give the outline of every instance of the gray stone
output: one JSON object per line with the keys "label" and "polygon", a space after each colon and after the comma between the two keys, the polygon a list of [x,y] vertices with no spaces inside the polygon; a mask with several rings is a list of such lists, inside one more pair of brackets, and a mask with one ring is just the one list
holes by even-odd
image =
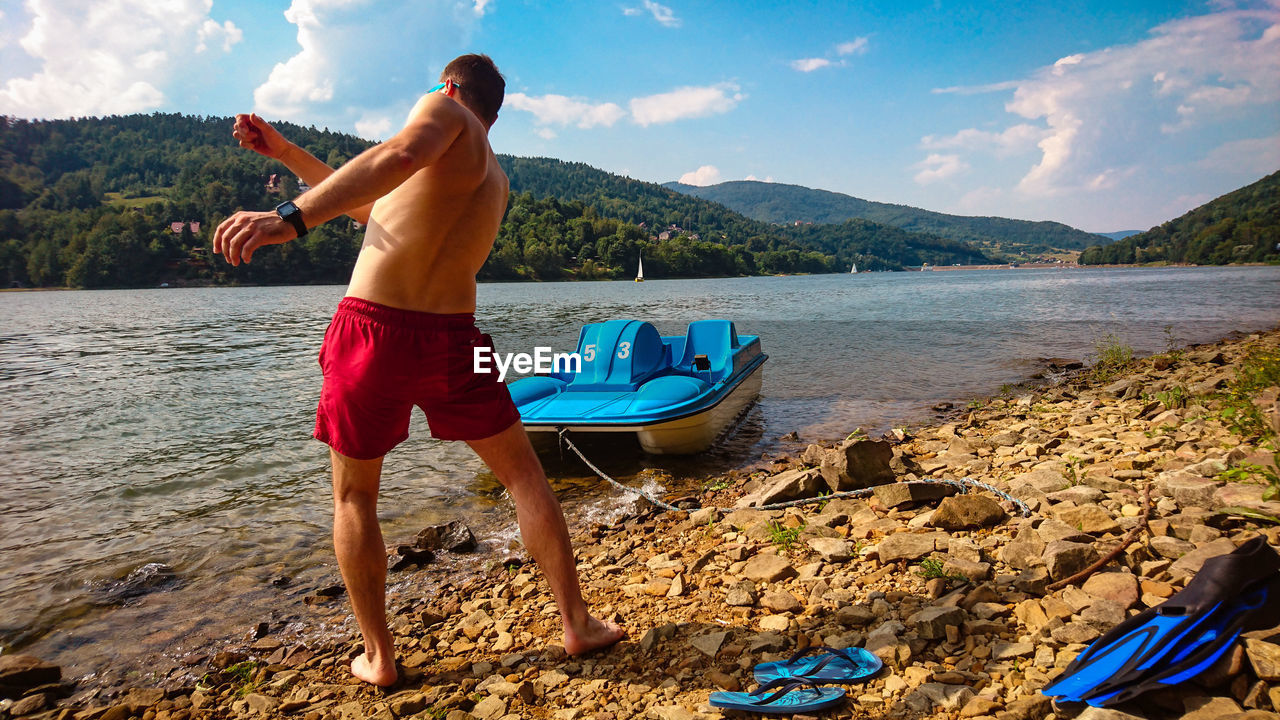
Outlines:
{"label": "gray stone", "polygon": [[1050,634],[1053,639],[1061,644],[1088,643],[1101,635],[1101,630],[1087,623],[1081,622],[1072,622],[1053,629]]}
{"label": "gray stone", "polygon": [[847,561],[852,558],[854,549],[852,544],[845,540],[834,538],[814,538],[807,541],[809,546],[825,561],[838,563]]}
{"label": "gray stone", "polygon": [[965,611],[957,607],[945,606],[935,606],[922,609],[909,617],[906,621],[915,628],[919,636],[925,639],[946,639],[946,626],[962,626],[967,617]]}
{"label": "gray stone", "polygon": [[1092,545],[1065,541],[1056,541],[1047,545],[1043,556],[1049,576],[1055,581],[1064,579],[1081,571],[1099,559],[1099,553]]}
{"label": "gray stone", "polygon": [[1000,552],[1000,560],[1011,567],[1020,570],[1026,570],[1044,564],[1043,555],[1046,544],[1033,534],[1025,538],[1020,537],[1005,545]]}
{"label": "gray stone", "polygon": [[1109,630],[1124,621],[1127,617],[1124,606],[1117,602],[1106,599],[1095,599],[1091,605],[1081,611],[1080,616],[1081,621],[1092,625],[1103,631]]}
{"label": "gray stone", "polygon": [[742,572],[743,576],[750,580],[758,582],[776,582],[797,576],[797,570],[782,556],[763,554],[754,556],[748,561]]}
{"label": "gray stone", "polygon": [[868,624],[877,618],[876,614],[870,607],[860,604],[844,604],[836,611],[835,620],[842,625],[847,627],[852,626],[863,626]]}
{"label": "gray stone", "polygon": [[[926,683],[919,686],[913,694],[927,698],[931,706],[939,707],[945,710],[958,710],[967,704],[975,695],[974,691],[969,687],[961,685],[951,685],[939,683]],[[904,699],[904,702],[910,703],[909,699]]]}
{"label": "gray stone", "polygon": [[894,473],[890,465],[893,458],[892,445],[885,441],[861,440],[852,440],[843,443],[835,449],[826,454],[820,467],[821,475],[832,491],[839,491],[863,488],[894,482]]}
{"label": "gray stone", "polygon": [[507,708],[506,702],[503,699],[496,696],[490,695],[481,700],[474,706],[470,712],[478,720],[495,720],[505,715]]}
{"label": "gray stone", "polygon": [[646,651],[652,650],[660,641],[672,639],[677,631],[678,626],[673,623],[669,623],[649,629],[642,637],[640,643],[641,647]]}
{"label": "gray stone", "polygon": [[1238,483],[1229,483],[1215,490],[1215,502],[1218,507],[1242,507],[1274,517],[1280,517],[1280,502],[1272,501],[1264,501],[1262,497],[1268,486],[1256,485],[1249,485]]}
{"label": "gray stone", "polygon": [[760,606],[773,612],[778,613],[794,613],[803,609],[803,605],[790,593],[785,591],[776,591],[765,593],[760,599]]}
{"label": "gray stone", "polygon": [[423,550],[444,550],[455,553],[469,552],[476,547],[476,539],[468,527],[459,521],[451,521],[446,524],[428,527],[419,532],[415,539],[415,546]]}
{"label": "gray stone", "polygon": [[735,508],[749,508],[797,499],[815,497],[822,488],[817,471],[806,468],[800,468],[787,471],[766,479],[761,489],[739,499],[735,504]]}
{"label": "gray stone", "polygon": [[689,641],[690,645],[700,652],[709,657],[715,658],[729,634],[726,630],[707,634],[696,637]]}
{"label": "gray stone", "polygon": [[903,560],[916,560],[930,554],[937,549],[937,533],[896,533],[883,539],[876,547],[881,563],[888,563]]}
{"label": "gray stone", "polygon": [[51,683],[58,683],[61,679],[61,668],[30,655],[0,655],[0,698],[18,698],[28,689]]}
{"label": "gray stone", "polygon": [[953,486],[936,483],[924,484],[892,483],[876,486],[873,492],[876,499],[884,506],[888,508],[899,508],[925,502],[932,502],[953,494],[957,491]]}
{"label": "gray stone", "polygon": [[724,523],[728,526],[736,529],[742,531],[757,525],[766,524],[772,521],[773,515],[768,511],[749,509],[739,509],[724,516]]}
{"label": "gray stone", "polygon": [[1048,585],[1051,584],[1052,580],[1046,568],[1041,566],[1025,569],[1014,579],[1014,587],[1020,591],[1031,595],[1042,596],[1046,594]]}
{"label": "gray stone", "polygon": [[1007,660],[1020,657],[1030,657],[1035,651],[1035,646],[1031,643],[1024,642],[1016,643],[996,642],[992,647],[992,659],[997,661],[1002,660]]}
{"label": "gray stone", "polygon": [[1011,485],[1015,483],[1023,483],[1028,484],[1043,493],[1050,493],[1071,487],[1070,483],[1062,473],[1055,470],[1045,469],[1037,469],[1014,478],[1010,481]]}
{"label": "gray stone", "polygon": [[1211,510],[1218,508],[1216,492],[1219,485],[1216,481],[1207,479],[1184,471],[1174,471],[1161,474],[1154,483],[1155,489],[1159,492],[1174,499],[1180,507],[1197,507]]}
{"label": "gray stone", "polygon": [[249,709],[255,713],[260,714],[268,714],[274,711],[280,703],[280,699],[256,693],[249,693],[244,698]]}
{"label": "gray stone", "polygon": [[1225,538],[1219,538],[1181,557],[1170,566],[1168,570],[1173,579],[1178,580],[1191,577],[1197,572],[1208,558],[1233,552],[1236,548],[1231,541]]}
{"label": "gray stone", "polygon": [[1048,498],[1053,503],[1070,502],[1078,505],[1082,505],[1100,502],[1106,496],[1102,491],[1087,485],[1080,485],[1046,494]]}
{"label": "gray stone", "polygon": [[748,581],[744,581],[735,585],[728,590],[725,600],[726,605],[740,607],[745,607],[754,606],[757,599],[753,584]]}
{"label": "gray stone", "polygon": [[1246,654],[1259,679],[1273,683],[1280,681],[1280,645],[1270,642],[1250,638],[1245,640],[1245,646]]}
{"label": "gray stone", "polygon": [[1060,540],[1066,540],[1074,542],[1092,542],[1093,538],[1089,534],[1060,520],[1051,518],[1043,521],[1037,528],[1037,533],[1045,543]]}
{"label": "gray stone", "polygon": [[1138,578],[1131,573],[1119,572],[1100,572],[1090,577],[1084,582],[1082,589],[1087,593],[1096,598],[1110,600],[1125,609],[1135,606],[1141,597],[1141,592]]}
{"label": "gray stone", "polygon": [[1068,525],[1091,535],[1100,535],[1119,532],[1120,526],[1106,509],[1098,505],[1084,505],[1079,507],[1064,508],[1056,513],[1059,520]]}
{"label": "gray stone", "polygon": [[1004,509],[994,500],[983,495],[968,494],[948,497],[941,501],[929,521],[929,525],[950,531],[991,526],[1004,522],[1008,516]]}
{"label": "gray stone", "polygon": [[679,705],[668,705],[648,708],[644,717],[654,720],[695,720],[701,716],[696,714],[684,707]]}
{"label": "gray stone", "polygon": [[980,582],[989,578],[991,574],[991,564],[984,562],[976,562],[949,557],[944,561],[943,572],[948,575],[960,575],[972,581]]}
{"label": "gray stone", "polygon": [[1170,536],[1154,536],[1149,543],[1150,548],[1159,555],[1170,560],[1176,560],[1197,548],[1193,543]]}

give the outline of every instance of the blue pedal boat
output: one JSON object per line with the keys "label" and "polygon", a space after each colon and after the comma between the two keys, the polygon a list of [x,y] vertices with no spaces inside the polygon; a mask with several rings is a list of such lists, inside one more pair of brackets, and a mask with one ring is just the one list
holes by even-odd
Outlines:
{"label": "blue pedal boat", "polygon": [[527,377],[510,383],[509,389],[528,432],[553,433],[564,427],[573,433],[634,433],[645,451],[656,454],[690,454],[705,450],[753,404],[762,386],[762,366],[767,359],[757,335],[738,335],[732,321],[716,319],[691,322],[684,336],[662,337],[651,323],[634,320],[613,320],[585,325],[580,332],[577,349],[581,367],[556,369],[548,376]]}

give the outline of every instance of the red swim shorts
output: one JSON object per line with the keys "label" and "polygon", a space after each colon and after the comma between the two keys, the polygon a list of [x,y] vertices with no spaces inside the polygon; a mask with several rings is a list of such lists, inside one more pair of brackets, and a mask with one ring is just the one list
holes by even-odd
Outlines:
{"label": "red swim shorts", "polygon": [[444,440],[477,440],[495,435],[519,420],[519,414],[497,372],[474,373],[474,347],[493,347],[491,339],[476,328],[472,314],[435,314],[398,309],[347,296],[341,301],[326,333],[319,357],[324,379],[313,436],[343,455],[358,459],[379,458],[406,439],[413,405],[423,408],[433,437]]}

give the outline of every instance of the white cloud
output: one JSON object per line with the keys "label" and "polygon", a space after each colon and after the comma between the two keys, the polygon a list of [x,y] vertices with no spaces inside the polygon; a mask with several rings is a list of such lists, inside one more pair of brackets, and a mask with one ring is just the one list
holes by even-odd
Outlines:
{"label": "white cloud", "polygon": [[368,140],[384,140],[389,137],[394,126],[391,118],[386,115],[366,112],[354,125],[357,135]]}
{"label": "white cloud", "polygon": [[854,54],[867,54],[869,39],[866,37],[859,37],[852,41],[843,43],[836,46],[836,53],[841,56],[846,56]]}
{"label": "white cloud", "polygon": [[952,94],[967,95],[984,94],[994,92],[999,92],[1016,89],[1023,83],[1020,81],[1004,81],[990,84],[971,86],[955,86],[931,89],[933,94]]}
{"label": "white cloud", "polygon": [[1051,197],[1077,193],[1087,194],[1122,186],[1155,158],[1187,152],[1185,141],[1160,138],[1236,120],[1246,112],[1262,118],[1280,99],[1280,5],[1229,10],[1167,22],[1154,28],[1142,42],[1066,56],[1020,80],[973,87],[941,88],[934,92],[965,94],[1015,90],[1004,108],[1024,121],[998,134],[971,129],[943,137],[928,136],[922,144],[927,150],[950,148],[1009,154],[1038,134],[1039,160],[1024,173],[1016,188],[1025,196]]}
{"label": "white cloud", "polygon": [[979,130],[970,128],[948,136],[940,136],[928,135],[921,139],[921,147],[928,150],[946,150],[953,149],[976,150],[991,150],[998,156],[1008,156],[1033,149],[1046,134],[1046,130],[1022,123],[1010,127],[999,133]]}
{"label": "white cloud", "polygon": [[680,27],[682,23],[681,19],[675,16],[674,12],[670,7],[662,5],[652,0],[643,0],[643,8],[629,7],[622,8],[625,16],[637,16],[642,15],[647,10],[657,22],[667,27]]}
{"label": "white cloud", "polygon": [[539,124],[564,126],[571,125],[585,129],[601,126],[610,127],[627,114],[617,104],[609,102],[594,104],[584,100],[555,94],[549,94],[538,97],[529,96],[523,93],[513,93],[506,96],[504,107],[532,113]]}
{"label": "white cloud", "polygon": [[225,21],[222,25],[211,19],[206,19],[201,26],[197,36],[196,53],[202,53],[207,51],[211,43],[215,45],[220,43],[223,52],[230,52],[232,47],[243,39],[243,32],[230,21]]}
{"label": "white cloud", "polygon": [[1205,169],[1226,172],[1241,172],[1261,176],[1280,168],[1280,134],[1270,137],[1246,139],[1225,143],[1215,148],[1196,164]]}
{"label": "white cloud", "polygon": [[679,178],[679,182],[686,185],[703,186],[713,185],[721,182],[722,178],[721,172],[714,166],[708,165],[704,165],[693,171],[685,173]]}
{"label": "white cloud", "polygon": [[629,105],[633,120],[642,126],[667,123],[686,118],[697,118],[729,112],[745,97],[737,84],[728,82],[704,87],[682,87],[667,93],[632,99]]}
{"label": "white cloud", "polygon": [[543,127],[536,130],[535,133],[540,137],[546,140],[551,140],[557,137],[557,134],[551,128]]}
{"label": "white cloud", "polygon": [[833,65],[830,60],[823,58],[807,58],[805,59],[799,59],[791,62],[791,67],[798,71],[807,73],[822,68]]}
{"label": "white cloud", "polygon": [[231,22],[219,24],[209,16],[213,0],[173,0],[162,3],[145,0],[96,0],[92,4],[77,0],[28,0],[26,7],[32,23],[29,30],[19,41],[20,48],[39,64],[39,70],[27,77],[0,76],[0,112],[29,117],[58,117],[129,113],[157,109],[167,100],[163,88],[195,60],[194,55],[219,44],[224,52],[241,39],[241,31]]}
{"label": "white cloud", "polygon": [[[848,61],[844,59],[834,61],[827,57],[812,57],[798,59],[790,62],[790,67],[797,71],[807,73],[823,68],[832,67],[842,67],[847,65]],[[861,55],[868,51],[868,37],[859,37],[854,40],[836,45],[833,52],[841,58],[856,54]],[[831,55],[830,50],[827,55]]]}
{"label": "white cloud", "polygon": [[915,182],[921,185],[925,185],[950,178],[968,169],[969,165],[954,154],[936,154],[931,154],[923,161],[913,166],[921,170],[914,177]]}
{"label": "white cloud", "polygon": [[749,181],[754,181],[770,183],[774,182],[774,177],[770,175],[762,179],[757,177],[752,174],[750,174],[743,179]]}
{"label": "white cloud", "polygon": [[470,34],[492,8],[493,0],[444,0],[432,3],[403,3],[390,0],[293,0],[283,16],[296,27],[297,52],[272,68],[266,80],[253,91],[255,110],[264,114],[351,127],[368,108],[385,106],[388,96],[412,101],[434,82],[441,67],[470,44]]}

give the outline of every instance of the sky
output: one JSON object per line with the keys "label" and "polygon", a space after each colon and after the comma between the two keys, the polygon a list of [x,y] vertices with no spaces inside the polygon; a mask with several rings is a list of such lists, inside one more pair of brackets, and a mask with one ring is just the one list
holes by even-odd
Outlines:
{"label": "sky", "polygon": [[0,0],[0,114],[30,118],[58,118],[160,111],[223,116],[254,110],[264,117],[385,139],[402,127],[406,114],[450,59],[465,52],[491,54],[507,79],[507,98],[490,138],[496,152],[576,161],[645,181],[703,184],[745,179],[794,184],[943,212],[1058,221],[1093,232],[1149,228],[1280,168],[1280,0],[1082,0],[1078,2],[884,1],[705,2],[692,0],[569,0]]}

